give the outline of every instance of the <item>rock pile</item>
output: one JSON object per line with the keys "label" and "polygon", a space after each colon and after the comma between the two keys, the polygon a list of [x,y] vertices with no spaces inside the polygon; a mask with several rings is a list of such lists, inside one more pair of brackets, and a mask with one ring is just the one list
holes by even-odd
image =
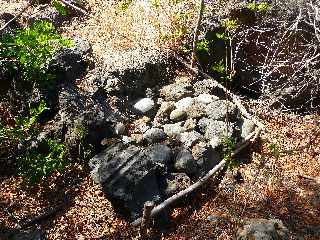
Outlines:
{"label": "rock pile", "polygon": [[223,143],[226,138],[232,138],[239,142],[254,130],[255,125],[249,120],[241,117],[238,108],[221,94],[211,94],[216,92],[214,81],[206,79],[193,83],[187,78],[179,77],[175,82],[160,88],[155,98],[144,97],[133,102],[131,107],[136,114],[136,120],[128,123],[121,123],[122,131],[115,127],[118,141],[112,144],[102,152],[91,159],[90,166],[92,170],[91,175],[96,182],[102,184],[105,193],[118,208],[126,211],[132,219],[136,219],[142,212],[143,204],[147,201],[159,202],[190,186],[193,182],[200,178],[221,161],[223,153]]}

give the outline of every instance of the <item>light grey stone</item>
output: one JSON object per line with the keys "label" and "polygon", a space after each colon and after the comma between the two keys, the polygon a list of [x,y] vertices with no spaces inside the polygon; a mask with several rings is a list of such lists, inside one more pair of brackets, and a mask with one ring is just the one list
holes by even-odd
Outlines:
{"label": "light grey stone", "polygon": [[181,110],[185,110],[190,107],[191,107],[194,102],[194,99],[190,97],[185,97],[187,98],[184,98],[175,103],[176,110],[177,109]]}
{"label": "light grey stone", "polygon": [[225,100],[218,100],[216,101],[215,101],[206,106],[206,112],[208,117],[214,120],[225,120],[227,116],[230,121],[236,117],[236,107],[232,102]]}
{"label": "light grey stone", "polygon": [[134,109],[142,113],[146,113],[152,109],[154,108],[155,104],[153,100],[149,98],[143,98],[139,100],[133,105]]}
{"label": "light grey stone", "polygon": [[241,136],[244,140],[247,136],[249,136],[250,132],[251,134],[255,127],[254,121],[253,123],[251,120],[245,118],[244,120],[243,118],[243,121],[241,125]]}
{"label": "light grey stone", "polygon": [[170,114],[170,120],[174,121],[178,121],[183,120],[187,117],[187,114],[185,110],[177,109],[173,110]]}
{"label": "light grey stone", "polygon": [[201,103],[205,104],[209,104],[214,101],[219,100],[219,97],[209,94],[205,93],[203,94],[201,94],[195,98],[195,100]]}
{"label": "light grey stone", "polygon": [[169,136],[172,137],[176,136],[181,133],[185,131],[185,128],[181,125],[183,125],[183,122],[180,122],[172,124],[167,124],[163,125],[164,132]]}
{"label": "light grey stone", "polygon": [[202,139],[202,135],[199,133],[195,131],[190,131],[192,132],[184,132],[178,135],[178,137],[177,137],[180,142],[182,142],[185,147],[188,148],[194,145],[194,144]]}

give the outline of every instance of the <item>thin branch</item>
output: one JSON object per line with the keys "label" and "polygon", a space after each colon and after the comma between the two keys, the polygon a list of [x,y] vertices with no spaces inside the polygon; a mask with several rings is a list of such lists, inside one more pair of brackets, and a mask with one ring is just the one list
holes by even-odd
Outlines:
{"label": "thin branch", "polygon": [[201,0],[199,12],[198,18],[196,26],[194,30],[194,34],[192,48],[191,63],[190,63],[193,68],[193,66],[195,61],[196,55],[196,50],[198,39],[199,27],[201,23],[204,9],[204,0]]}
{"label": "thin branch", "polygon": [[0,28],[0,32],[2,31],[8,26],[19,17],[33,4],[33,1],[30,1],[18,14],[7,22]]}
{"label": "thin branch", "polygon": [[84,10],[83,9],[76,6],[70,2],[65,0],[58,0],[63,3],[71,8],[72,8],[77,11],[82,13],[83,14],[87,16],[89,16],[89,14]]}

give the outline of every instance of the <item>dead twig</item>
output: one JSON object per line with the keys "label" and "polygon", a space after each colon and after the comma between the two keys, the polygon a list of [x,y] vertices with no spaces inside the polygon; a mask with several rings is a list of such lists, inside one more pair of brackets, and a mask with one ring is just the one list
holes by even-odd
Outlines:
{"label": "dead twig", "polygon": [[19,17],[33,4],[33,1],[30,1],[18,14],[7,22],[0,28],[0,32],[2,31],[8,26]]}
{"label": "dead twig", "polygon": [[144,204],[143,215],[142,220],[140,228],[140,236],[143,238],[145,238],[147,234],[147,229],[150,222],[151,213],[153,208],[154,208],[154,202],[150,201],[148,201]]}
{"label": "dead twig", "polygon": [[196,50],[198,39],[199,27],[201,23],[204,9],[205,3],[204,5],[204,0],[201,0],[200,5],[199,13],[197,22],[196,26],[194,30],[194,36],[193,40],[192,49],[191,61],[190,65],[193,67],[195,61],[196,55]]}
{"label": "dead twig", "polygon": [[77,11],[87,16],[89,16],[89,15],[86,11],[81,8],[76,6],[70,2],[65,0],[59,0],[59,1],[68,6],[71,8],[72,8]]}
{"label": "dead twig", "polygon": [[[227,162],[227,160],[222,160],[220,163],[213,168],[203,177],[193,184],[187,188],[174,195],[155,207],[151,212],[150,217],[154,217],[158,215],[158,214],[178,200],[194,191],[200,187],[211,178],[211,177],[225,166]],[[250,144],[250,142],[254,142],[258,136],[262,128],[258,128],[258,129],[251,133],[239,146],[232,154],[231,157],[232,157],[239,153],[239,152]],[[133,222],[132,225],[135,226],[139,226],[142,222],[142,218],[139,218]]]}

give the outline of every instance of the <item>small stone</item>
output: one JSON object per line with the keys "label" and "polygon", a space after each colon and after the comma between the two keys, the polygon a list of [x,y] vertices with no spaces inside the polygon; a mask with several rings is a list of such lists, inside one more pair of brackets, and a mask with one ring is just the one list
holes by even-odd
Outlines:
{"label": "small stone", "polygon": [[201,94],[195,98],[195,100],[201,103],[205,104],[209,104],[214,101],[219,100],[219,97],[209,94],[205,93],[203,94]]}
{"label": "small stone", "polygon": [[122,123],[121,122],[117,123],[114,129],[115,134],[120,135],[121,135],[125,134],[126,130],[126,126]]}
{"label": "small stone", "polygon": [[221,145],[222,141],[222,139],[220,137],[216,136],[212,138],[211,138],[209,142],[210,146],[214,149],[215,149]]}
{"label": "small stone", "polygon": [[153,143],[160,142],[166,139],[167,136],[163,130],[159,128],[152,128],[148,130],[143,134],[144,139],[146,139],[149,143]]}
{"label": "small stone", "polygon": [[183,110],[185,110],[193,105],[194,101],[194,99],[190,97],[185,97],[187,98],[184,98],[175,103],[175,105],[176,109]]}
{"label": "small stone", "polygon": [[275,239],[284,240],[288,240],[289,238],[289,231],[284,225],[281,220],[275,219],[269,219],[271,220],[263,219],[251,219],[251,220],[247,222],[247,224],[242,227],[243,228],[238,229],[236,239],[239,240],[245,239],[262,240],[271,240]]}
{"label": "small stone", "polygon": [[182,149],[182,150],[178,152],[177,157],[176,155],[174,166],[176,170],[180,172],[184,172],[189,175],[196,176],[198,175],[199,171],[198,167],[195,160],[192,155],[191,152],[186,149]]}
{"label": "small stone", "polygon": [[207,218],[207,220],[211,222],[212,223],[216,223],[220,221],[221,219],[221,217],[219,216],[213,215],[209,215]]}
{"label": "small stone", "polygon": [[252,133],[255,127],[254,121],[253,123],[251,120],[245,118],[243,121],[243,123],[241,125],[241,137],[244,139]]}
{"label": "small stone", "polygon": [[188,148],[192,146],[202,138],[202,135],[199,133],[195,131],[190,131],[192,132],[186,132],[182,133],[178,136],[178,140],[183,143],[183,145],[187,148]]}
{"label": "small stone", "polygon": [[184,127],[187,131],[194,130],[196,126],[196,120],[195,120],[191,118],[189,120],[188,118],[185,122]]}
{"label": "small stone", "polygon": [[195,91],[195,95],[198,96],[198,95],[206,93],[206,94],[210,94],[214,91],[213,90],[217,88],[217,83],[211,79],[206,79],[204,80],[195,82],[193,86]]}
{"label": "small stone", "polygon": [[187,113],[183,110],[180,109],[176,109],[172,111],[170,115],[170,119],[173,121],[177,121],[185,119],[187,117]]}
{"label": "small stone", "polygon": [[172,124],[167,124],[163,125],[164,132],[170,137],[172,137],[176,136],[181,133],[184,132],[185,132],[185,128],[182,126],[183,122],[180,122]]}
{"label": "small stone", "polygon": [[127,136],[122,136],[122,137],[121,141],[125,144],[129,144],[129,143],[133,142],[133,139]]}
{"label": "small stone", "polygon": [[169,116],[170,115],[170,111],[171,113],[175,108],[174,102],[162,102],[160,107],[156,115],[156,117],[160,118],[164,118]]}
{"label": "small stone", "polygon": [[192,154],[195,160],[198,160],[203,157],[204,154],[207,150],[207,144],[203,142],[201,142],[197,143],[197,144],[193,146],[192,150]]}
{"label": "small stone", "polygon": [[139,100],[133,105],[134,109],[142,113],[146,113],[152,109],[154,108],[155,104],[153,100],[149,98],[143,98]]}
{"label": "small stone", "polygon": [[160,96],[164,98],[167,101],[176,101],[188,96],[191,96],[193,92],[192,93],[192,88],[191,84],[187,83],[172,83],[174,84],[167,85],[160,89]]}

